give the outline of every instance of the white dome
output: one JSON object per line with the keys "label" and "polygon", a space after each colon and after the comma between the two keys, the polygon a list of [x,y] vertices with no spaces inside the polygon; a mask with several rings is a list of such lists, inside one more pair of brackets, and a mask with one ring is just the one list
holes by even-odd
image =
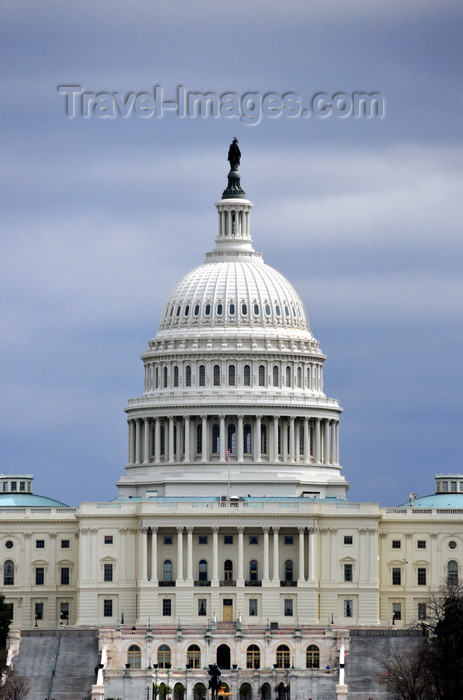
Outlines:
{"label": "white dome", "polygon": [[309,331],[308,319],[302,301],[294,288],[285,277],[268,265],[264,264],[260,256],[255,255],[248,258],[209,262],[199,266],[187,274],[176,286],[170,295],[165,305],[159,329],[161,332],[181,328],[216,327],[292,329],[296,331]]}

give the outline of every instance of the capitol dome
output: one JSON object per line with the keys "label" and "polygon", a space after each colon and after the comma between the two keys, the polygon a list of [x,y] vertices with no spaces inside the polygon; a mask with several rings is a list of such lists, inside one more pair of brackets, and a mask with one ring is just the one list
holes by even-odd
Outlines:
{"label": "capitol dome", "polygon": [[158,331],[142,356],[145,367],[144,393],[128,403],[129,446],[126,473],[118,482],[120,497],[221,496],[232,488],[235,496],[278,495],[283,497],[344,498],[347,487],[339,463],[339,416],[342,410],[337,400],[326,397],[323,391],[323,368],[325,357],[311,331],[303,302],[292,284],[280,273],[264,263],[261,253],[255,251],[250,232],[250,213],[253,205],[241,188],[239,172],[233,169],[228,174],[228,186],[217,203],[218,229],[214,250],[206,254],[205,261],[184,276],[169,295],[163,310]]}

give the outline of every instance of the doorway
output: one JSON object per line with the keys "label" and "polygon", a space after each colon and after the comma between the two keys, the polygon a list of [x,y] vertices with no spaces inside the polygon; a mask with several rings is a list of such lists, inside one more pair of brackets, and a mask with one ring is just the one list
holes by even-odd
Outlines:
{"label": "doorway", "polygon": [[231,668],[230,661],[230,648],[225,644],[221,644],[217,649],[217,666],[222,670],[226,670]]}
{"label": "doorway", "polygon": [[223,621],[225,622],[229,622],[233,621],[233,599],[223,599]]}

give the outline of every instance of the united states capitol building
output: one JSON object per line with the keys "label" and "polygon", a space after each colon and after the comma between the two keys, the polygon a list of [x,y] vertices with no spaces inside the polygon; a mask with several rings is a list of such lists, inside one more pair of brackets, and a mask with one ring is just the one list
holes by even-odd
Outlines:
{"label": "united states capitol building", "polygon": [[336,399],[325,396],[323,381],[325,356],[311,330],[304,302],[288,280],[268,265],[254,248],[250,225],[252,204],[241,187],[239,170],[232,165],[223,197],[217,202],[218,228],[214,249],[206,254],[204,262],[184,276],[167,298],[156,334],[144,352],[144,392],[127,403],[128,453],[124,474],[117,482],[119,497],[108,503],[81,503],[76,509],[34,494],[32,475],[0,475],[0,540],[2,589],[12,614],[11,659],[21,648],[21,640],[28,630],[97,630],[100,663],[91,697],[165,699],[202,700],[207,694],[209,664],[218,663],[224,691],[241,700],[291,700],[346,695],[347,689],[339,675],[344,651],[347,659],[355,631],[403,629],[426,617],[429,591],[444,582],[461,580],[463,557],[463,475],[437,475],[434,495],[419,498],[412,494],[403,506],[386,508],[374,503],[350,503],[340,461],[340,425],[342,409]]}

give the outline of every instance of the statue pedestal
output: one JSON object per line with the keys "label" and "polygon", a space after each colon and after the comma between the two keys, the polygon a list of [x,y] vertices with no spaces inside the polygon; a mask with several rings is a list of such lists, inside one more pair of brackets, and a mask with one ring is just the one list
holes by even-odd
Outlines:
{"label": "statue pedestal", "polygon": [[347,698],[348,692],[348,686],[344,684],[341,685],[339,684],[337,685],[336,686],[336,700],[344,700]]}

